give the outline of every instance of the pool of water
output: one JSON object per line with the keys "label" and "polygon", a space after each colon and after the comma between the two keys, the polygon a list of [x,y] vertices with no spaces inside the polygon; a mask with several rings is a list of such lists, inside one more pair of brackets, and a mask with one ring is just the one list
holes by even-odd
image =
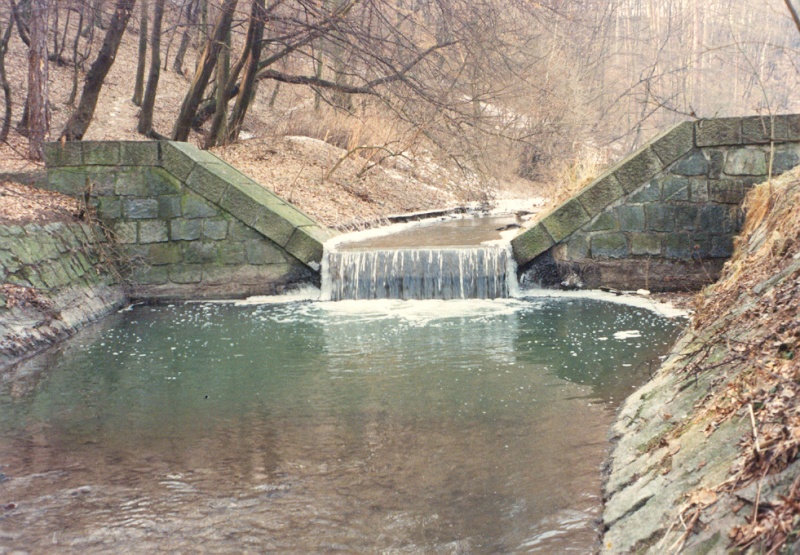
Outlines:
{"label": "pool of water", "polygon": [[649,362],[669,349],[682,324],[641,309],[585,299],[538,300],[300,303],[267,305],[197,304],[137,308],[110,318],[3,376],[0,398],[0,546],[36,553],[178,552],[231,553],[586,553],[595,549],[600,502],[600,467],[608,447],[606,437],[616,404],[647,377]]}

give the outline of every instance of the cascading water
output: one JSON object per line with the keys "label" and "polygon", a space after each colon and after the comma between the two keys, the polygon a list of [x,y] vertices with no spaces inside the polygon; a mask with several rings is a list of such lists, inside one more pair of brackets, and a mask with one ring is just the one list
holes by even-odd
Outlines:
{"label": "cascading water", "polygon": [[515,289],[516,279],[512,257],[507,245],[490,245],[476,247],[375,250],[350,250],[326,252],[323,265],[323,295],[330,300],[402,299],[406,300],[435,299],[492,299],[509,297]]}

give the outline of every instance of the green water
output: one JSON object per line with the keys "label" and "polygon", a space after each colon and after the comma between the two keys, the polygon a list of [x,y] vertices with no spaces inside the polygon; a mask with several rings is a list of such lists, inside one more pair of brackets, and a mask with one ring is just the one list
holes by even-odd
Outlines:
{"label": "green water", "polygon": [[590,300],[556,299],[533,301],[373,301],[263,305],[198,304],[136,308],[90,328],[56,350],[15,368],[0,383],[0,490],[0,546],[40,553],[192,553],[528,553],[592,552],[597,538],[595,519],[599,516],[599,469],[608,448],[606,437],[616,404],[646,378],[650,361],[668,350],[682,324],[636,308]]}

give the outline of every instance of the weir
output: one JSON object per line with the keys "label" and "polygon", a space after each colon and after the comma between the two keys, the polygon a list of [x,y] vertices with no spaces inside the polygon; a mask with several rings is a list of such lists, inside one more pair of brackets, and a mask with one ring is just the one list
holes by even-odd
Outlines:
{"label": "weir", "polygon": [[326,252],[323,261],[323,295],[333,301],[346,300],[391,299],[415,300],[430,299],[486,299],[507,298],[514,286],[509,283],[516,280],[516,273],[510,266],[513,262],[508,245],[490,245],[486,246],[447,248],[350,250]]}

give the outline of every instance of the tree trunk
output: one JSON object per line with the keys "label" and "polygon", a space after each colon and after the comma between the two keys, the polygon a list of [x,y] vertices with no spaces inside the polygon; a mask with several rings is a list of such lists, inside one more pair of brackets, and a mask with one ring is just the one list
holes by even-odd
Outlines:
{"label": "tree trunk", "polygon": [[183,74],[183,66],[185,54],[188,47],[190,36],[190,31],[196,17],[196,8],[193,13],[192,9],[196,2],[189,0],[186,6],[185,18],[186,22],[181,38],[181,40],[173,62],[172,69],[175,73]]}
{"label": "tree trunk", "polygon": [[30,45],[28,59],[28,95],[27,99],[28,121],[29,157],[33,160],[41,160],[43,156],[42,146],[49,133],[48,90],[47,35],[48,27],[49,0],[33,0],[31,6],[30,29]]}
{"label": "tree trunk", "polygon": [[[88,48],[86,54],[79,57],[78,53],[79,49],[79,45],[85,14],[85,3],[81,3],[79,10],[79,20],[77,25],[77,29],[73,43],[72,50],[73,73],[72,74],[72,85],[69,97],[66,103],[70,106],[74,106],[75,99],[77,94],[78,78],[81,67],[88,56]],[[90,44],[93,36],[93,32],[87,40]]]}
{"label": "tree trunk", "polygon": [[151,59],[147,85],[138,122],[137,129],[139,133],[146,134],[151,131],[152,127],[153,114],[154,106],[160,73],[160,54],[161,32],[164,8],[164,0],[156,0],[151,41]]}
{"label": "tree trunk", "polygon": [[148,13],[148,0],[141,0],[141,11],[138,46],[138,59],[134,90],[132,100],[133,104],[137,106],[141,106],[144,86],[144,76],[146,63],[147,41]]}
{"label": "tree trunk", "polygon": [[229,32],[226,38],[223,48],[220,50],[217,65],[217,77],[216,108],[207,139],[205,143],[205,148],[209,148],[216,145],[220,136],[226,136],[227,107],[228,103],[226,93],[230,76],[230,53],[231,37]]}
{"label": "tree trunk", "polygon": [[221,15],[213,36],[207,42],[198,63],[193,81],[184,99],[172,133],[172,140],[179,141],[187,141],[192,121],[196,112],[215,65],[224,41],[230,30],[237,0],[224,0],[221,10]]}
{"label": "tree trunk", "polygon": [[5,104],[3,124],[0,130],[0,142],[5,142],[9,134],[12,116],[12,96],[5,69],[5,58],[7,51],[8,45],[14,25],[13,15],[10,15],[8,24],[2,34],[2,39],[0,39],[0,86],[3,90]]}
{"label": "tree trunk", "polygon": [[236,140],[241,130],[244,118],[255,92],[255,88],[257,83],[255,79],[261,55],[266,14],[264,0],[253,0],[253,4],[251,16],[252,35],[251,40],[251,47],[245,65],[244,74],[237,98],[230,116],[227,136],[223,143],[227,144]]}
{"label": "tree trunk", "polygon": [[107,74],[113,64],[118,48],[135,4],[135,0],[117,0],[115,11],[105,35],[103,43],[97,57],[87,73],[79,105],[68,121],[61,135],[65,140],[81,140],[89,126],[93,117],[99,95]]}

